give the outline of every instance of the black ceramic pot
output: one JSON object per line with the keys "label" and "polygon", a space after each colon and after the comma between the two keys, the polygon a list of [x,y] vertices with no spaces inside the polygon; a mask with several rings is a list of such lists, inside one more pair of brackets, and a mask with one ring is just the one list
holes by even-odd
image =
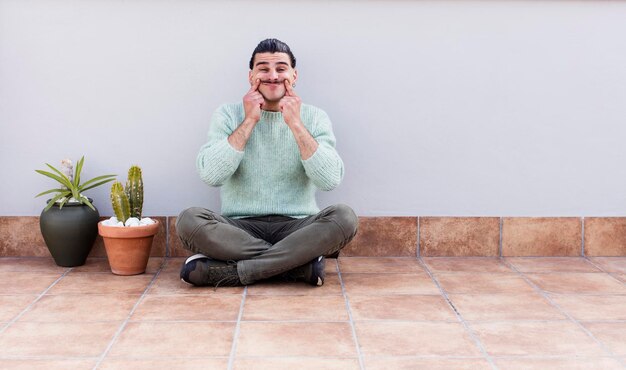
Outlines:
{"label": "black ceramic pot", "polygon": [[87,206],[82,204],[65,204],[61,210],[56,204],[47,211],[42,212],[40,218],[40,227],[43,237],[48,248],[57,265],[65,267],[71,267],[83,265],[92,248],[98,233],[99,214],[97,210],[93,210]]}

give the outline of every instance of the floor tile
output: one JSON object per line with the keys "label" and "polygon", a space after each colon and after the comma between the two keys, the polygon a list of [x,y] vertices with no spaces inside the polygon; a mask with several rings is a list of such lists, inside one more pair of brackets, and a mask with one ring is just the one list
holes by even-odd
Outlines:
{"label": "floor tile", "polygon": [[20,319],[20,321],[33,322],[86,322],[109,321],[124,321],[138,300],[141,295],[128,295],[120,294],[98,295],[94,294],[87,297],[80,295],[45,295],[26,312]]}
{"label": "floor tile", "polygon": [[145,274],[130,276],[120,276],[109,273],[74,273],[72,272],[67,275],[48,292],[48,294],[142,294],[154,276]]}
{"label": "floor tile", "polygon": [[502,260],[498,258],[484,257],[458,258],[432,257],[424,257],[422,259],[432,273],[451,272],[473,272],[506,273],[513,273],[514,271],[504,264]]}
{"label": "floor tile", "polygon": [[199,294],[201,295],[146,295],[133,314],[131,318],[132,321],[236,321],[238,317],[241,305],[242,297],[235,295],[226,295],[220,296]]}
{"label": "floor tile", "polygon": [[218,287],[217,289],[212,287],[195,287],[181,281],[180,277],[178,272],[172,273],[165,273],[161,272],[157,277],[148,291],[149,295],[155,294],[156,295],[185,294],[201,295],[209,294],[214,295],[231,294],[240,295],[244,292],[244,287]]}
{"label": "floor tile", "polygon": [[76,323],[72,322],[56,323],[17,322],[10,326],[5,332],[0,335],[0,356],[54,356],[73,357],[82,356],[95,357],[100,355],[105,349],[122,322],[94,323]]}
{"label": "floor tile", "polygon": [[60,275],[68,269],[68,268],[56,265],[54,261],[51,257],[0,257],[0,272],[13,271],[38,272],[56,273]]}
{"label": "floor tile", "polygon": [[503,293],[532,293],[533,289],[524,279],[516,274],[486,273],[440,273],[435,276],[444,290],[448,293],[472,293],[476,294]]}
{"label": "floor tile", "polygon": [[343,356],[357,356],[356,348],[349,323],[287,323],[247,322],[243,321],[240,327],[240,334],[237,347],[237,356]]}
{"label": "floor tile", "polygon": [[585,322],[583,324],[593,335],[596,338],[604,344],[615,355],[622,356],[626,356],[626,322],[607,322],[603,323]]}
{"label": "floor tile", "polygon": [[340,295],[342,294],[340,281],[337,274],[330,274],[325,276],[324,285],[319,287],[310,285],[303,282],[262,281],[248,286],[248,295],[311,295],[315,296],[324,295]]}
{"label": "floor tile", "polygon": [[[99,257],[89,257],[86,262],[85,265],[73,268],[72,272],[106,272],[111,273],[110,265],[107,258]],[[152,274],[156,273],[164,262],[164,257],[150,257],[148,263],[145,274]]]}
{"label": "floor tile", "polygon": [[474,330],[490,355],[495,356],[515,356],[520,355],[543,356],[605,356],[606,354],[583,330],[570,321],[552,321],[518,322],[511,321],[507,322],[481,323],[470,323],[470,327]]}
{"label": "floor tile", "polygon": [[326,262],[325,271],[326,274],[334,274],[338,273],[338,259],[336,258],[326,258]]}
{"label": "floor tile", "polygon": [[434,359],[421,358],[401,357],[365,357],[364,362],[366,369],[371,370],[413,370],[417,369],[438,370],[489,370],[491,367],[486,359],[465,358],[461,359],[448,359],[444,358]]}
{"label": "floor tile", "polygon": [[59,360],[46,360],[26,359],[4,360],[0,360],[0,369],[21,370],[65,370],[69,369],[76,370],[92,370],[97,362],[97,358],[92,359]]}
{"label": "floor tile", "polygon": [[567,318],[562,314],[542,296],[536,293],[523,293],[519,294],[450,294],[449,298],[464,320],[484,320],[488,321],[507,320],[564,320]]}
{"label": "floor tile", "polygon": [[200,359],[199,358],[157,359],[134,359],[106,358],[98,368],[100,370],[119,370],[123,369],[142,370],[153,370],[157,369],[168,370],[182,370],[227,369],[229,358],[216,358],[204,357]]}
{"label": "floor tile", "polygon": [[464,356],[481,356],[480,352],[468,333],[460,323],[453,323],[441,322],[437,323],[423,322],[355,322],[357,337],[364,356],[392,356],[415,355]]}
{"label": "floor tile", "polygon": [[246,298],[242,320],[272,321],[289,320],[316,321],[345,321],[349,320],[348,314],[344,297],[332,295],[324,296],[257,296],[251,295]]}
{"label": "floor tile", "polygon": [[374,296],[352,295],[349,299],[353,320],[411,320],[434,321],[457,321],[457,318],[452,309],[442,296],[428,295],[386,295]]}
{"label": "floor tile", "polygon": [[339,268],[342,273],[420,273],[424,272],[424,268],[420,264],[418,259],[413,257],[379,257],[341,257],[339,260]]}
{"label": "floor tile", "polygon": [[10,321],[19,314],[34,301],[38,297],[35,295],[0,295],[0,322],[6,322]]}
{"label": "floor tile", "polygon": [[556,272],[602,272],[594,266],[586,259],[582,257],[509,257],[505,259],[518,270],[521,272],[535,273]]}
{"label": "floor tile", "polygon": [[305,357],[273,358],[264,358],[236,358],[234,362],[234,370],[290,370],[294,369],[303,370],[358,370],[360,365],[357,358],[327,358]]}
{"label": "floor tile", "polygon": [[162,357],[207,356],[229,356],[231,348],[236,322],[178,322],[174,323],[164,322],[132,322],[127,325],[107,355],[111,357],[146,357],[157,358]]}
{"label": "floor tile", "polygon": [[605,271],[611,273],[619,273],[626,274],[626,257],[593,257],[589,258],[593,263],[599,266]]}
{"label": "floor tile", "polygon": [[440,291],[430,277],[425,274],[342,274],[342,278],[344,282],[347,294],[352,295],[401,294],[440,294]]}
{"label": "floor tile", "polygon": [[538,369],[561,370],[613,370],[624,369],[617,360],[610,358],[580,358],[575,358],[498,358],[494,360],[495,364],[501,369],[506,370],[519,370]]}
{"label": "floor tile", "polygon": [[44,291],[63,274],[57,274],[34,272],[0,272],[0,294],[26,294],[30,295],[35,294],[40,294]]}
{"label": "floor tile", "polygon": [[573,317],[578,320],[586,320],[590,321],[597,320],[626,320],[626,295],[568,295],[554,294],[549,296],[561,309]]}
{"label": "floor tile", "polygon": [[544,274],[527,274],[527,277],[543,290],[553,293],[576,294],[576,293],[585,294],[622,294],[626,293],[626,286],[614,278],[607,274],[603,273],[548,273]]}
{"label": "floor tile", "polygon": [[182,258],[176,257],[174,258],[167,258],[163,268],[162,269],[161,273],[164,274],[170,273],[175,274],[180,272],[182,266],[186,260],[186,258]]}

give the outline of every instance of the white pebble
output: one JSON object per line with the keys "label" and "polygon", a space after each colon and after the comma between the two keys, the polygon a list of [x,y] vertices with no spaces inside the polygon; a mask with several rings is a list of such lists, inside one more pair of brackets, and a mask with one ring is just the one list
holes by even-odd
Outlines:
{"label": "white pebble", "polygon": [[130,217],[132,218],[128,218],[125,223],[125,226],[139,226],[139,219],[138,219],[134,217]]}
{"label": "white pebble", "polygon": [[148,217],[144,218],[142,218],[140,222],[141,225],[147,225],[154,224],[155,222],[155,221]]}

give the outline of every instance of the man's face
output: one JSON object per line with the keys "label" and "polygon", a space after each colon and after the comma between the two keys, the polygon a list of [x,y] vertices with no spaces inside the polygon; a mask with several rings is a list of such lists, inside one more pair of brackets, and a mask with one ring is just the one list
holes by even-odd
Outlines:
{"label": "man's face", "polygon": [[284,96],[286,91],[284,81],[289,80],[291,84],[295,83],[297,76],[297,70],[291,67],[289,55],[285,53],[278,52],[276,53],[259,53],[254,56],[253,64],[253,68],[249,73],[250,85],[254,84],[256,78],[261,80],[258,90],[265,100],[272,103],[278,102]]}

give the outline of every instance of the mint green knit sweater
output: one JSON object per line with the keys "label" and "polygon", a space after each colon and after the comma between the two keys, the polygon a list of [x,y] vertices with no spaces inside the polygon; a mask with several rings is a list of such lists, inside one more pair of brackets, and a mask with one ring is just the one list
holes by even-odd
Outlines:
{"label": "mint green knit sweater", "polygon": [[212,186],[221,186],[222,215],[235,218],[266,215],[283,215],[300,218],[320,212],[315,199],[316,188],[327,191],[336,187],[343,179],[343,163],[335,149],[335,139],[329,118],[325,112],[311,105],[301,104],[301,119],[305,126],[319,144],[318,149],[308,160],[301,160],[300,152],[291,131],[284,121],[281,112],[262,111],[261,118],[255,127],[243,151],[236,150],[226,140],[243,120],[245,115],[242,102],[237,104],[225,104],[218,108],[212,117],[208,135],[208,142],[202,146],[197,158],[197,169],[202,180]]}

